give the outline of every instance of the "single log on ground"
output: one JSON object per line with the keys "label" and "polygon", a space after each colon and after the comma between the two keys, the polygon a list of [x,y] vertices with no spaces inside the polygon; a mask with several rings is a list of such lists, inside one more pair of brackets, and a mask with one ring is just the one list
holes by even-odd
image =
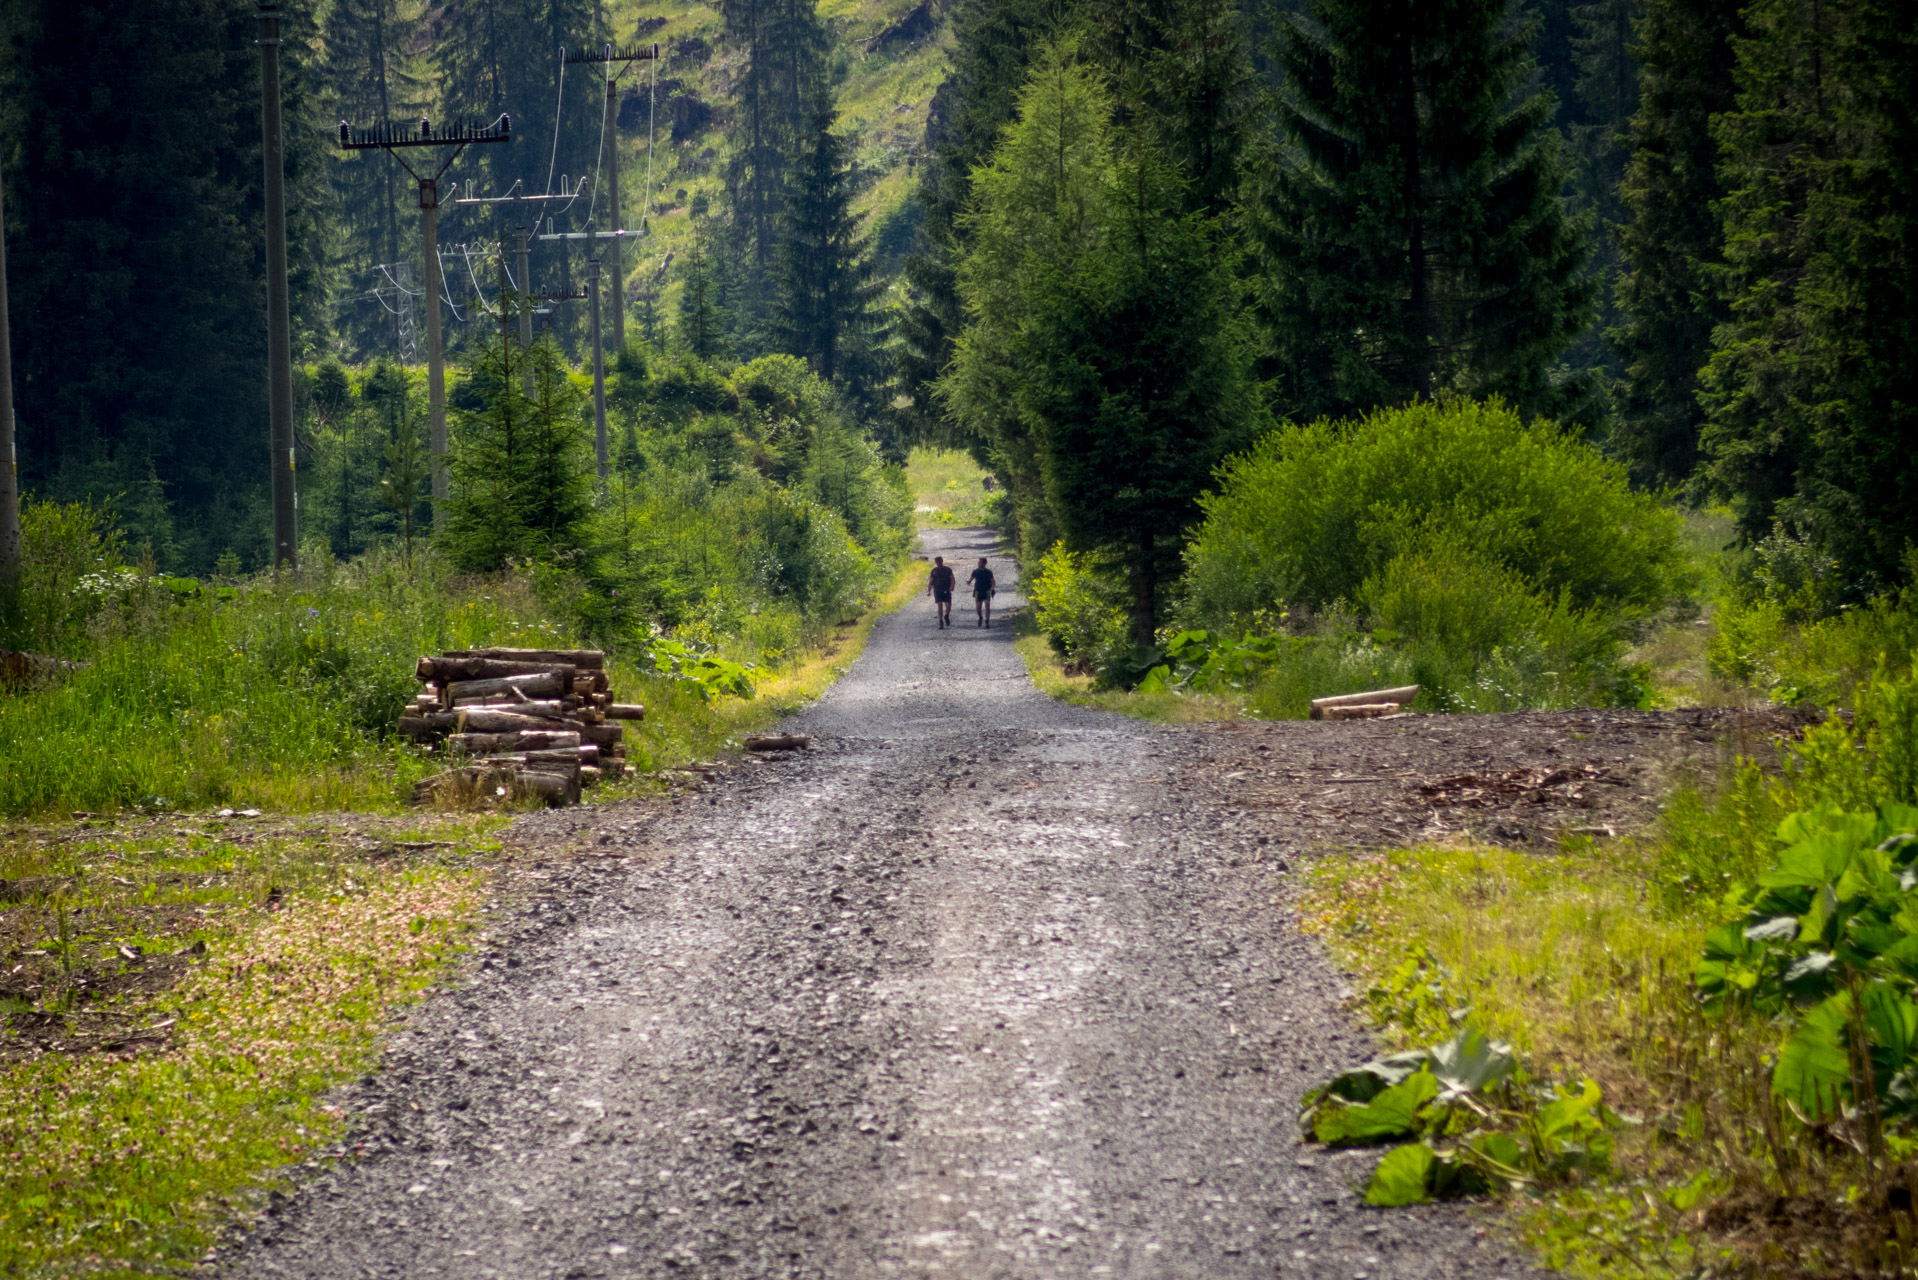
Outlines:
{"label": "single log on ground", "polygon": [[1375,703],[1373,704],[1349,704],[1313,710],[1313,718],[1330,721],[1375,718],[1399,713],[1401,703]]}
{"label": "single log on ground", "polygon": [[610,720],[643,720],[645,716],[645,708],[643,704],[627,704],[611,703],[604,708],[604,714]]}
{"label": "single log on ground", "polygon": [[443,793],[487,800],[536,796],[555,806],[577,804],[579,797],[578,773],[562,773],[549,769],[489,764],[453,770],[425,779],[415,785],[413,795],[415,803],[424,803]]}
{"label": "single log on ground", "polygon": [[504,752],[576,748],[581,744],[578,732],[564,731],[528,731],[512,733],[454,733],[447,738],[449,747],[477,755]]}
{"label": "single log on ground", "polygon": [[446,652],[442,657],[452,660],[462,660],[473,658],[522,663],[563,664],[581,668],[604,668],[604,652],[595,650],[561,650],[490,647],[478,649]]}
{"label": "single log on ground", "polygon": [[1323,718],[1320,713],[1326,709],[1343,706],[1372,705],[1388,703],[1402,705],[1410,702],[1419,694],[1420,686],[1411,685],[1315,699],[1311,701],[1311,719]]}
{"label": "single log on ground", "polygon": [[747,737],[742,741],[746,749],[753,751],[800,750],[809,748],[810,739],[809,735],[756,735]]}
{"label": "single log on ground", "polygon": [[573,692],[571,679],[563,681],[559,673],[544,673],[452,682],[446,686],[446,693],[454,704],[498,696],[511,696],[514,690],[529,697],[556,697]]}

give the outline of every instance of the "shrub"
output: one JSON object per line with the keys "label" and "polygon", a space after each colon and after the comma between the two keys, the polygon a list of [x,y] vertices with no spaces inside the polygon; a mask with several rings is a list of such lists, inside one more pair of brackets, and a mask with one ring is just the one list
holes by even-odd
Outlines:
{"label": "shrub", "polygon": [[1023,588],[1033,607],[1035,620],[1056,651],[1073,660],[1084,661],[1123,647],[1127,638],[1127,617],[1124,605],[1124,587],[1116,576],[1099,570],[1088,555],[1070,552],[1058,541],[1027,573]]}
{"label": "shrub", "polygon": [[124,544],[107,513],[85,504],[27,500],[21,508],[21,571],[16,590],[0,601],[0,646],[65,657],[82,656],[88,648],[88,622],[122,590],[131,571],[123,562]]}
{"label": "shrub", "polygon": [[1444,546],[1470,549],[1551,599],[1621,620],[1642,615],[1661,604],[1690,577],[1679,517],[1653,497],[1631,492],[1624,468],[1551,425],[1527,425],[1503,403],[1455,399],[1376,412],[1360,421],[1285,426],[1222,469],[1220,489],[1202,500],[1205,518],[1187,555],[1190,617],[1214,629],[1236,630],[1258,611],[1300,606],[1316,609],[1356,599],[1364,584],[1400,556]]}

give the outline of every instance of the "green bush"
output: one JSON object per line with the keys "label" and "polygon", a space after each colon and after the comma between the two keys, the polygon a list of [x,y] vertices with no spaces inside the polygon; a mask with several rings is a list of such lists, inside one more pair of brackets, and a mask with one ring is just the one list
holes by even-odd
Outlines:
{"label": "green bush", "polygon": [[124,563],[124,544],[106,513],[84,504],[27,500],[21,508],[21,571],[15,590],[0,599],[0,646],[67,658],[82,656],[88,651],[88,623],[142,577]]}
{"label": "green bush", "polygon": [[1681,541],[1682,519],[1651,496],[1631,492],[1624,468],[1549,425],[1528,426],[1503,403],[1455,399],[1380,411],[1358,421],[1285,426],[1222,469],[1220,489],[1201,501],[1206,516],[1187,554],[1187,615],[1212,630],[1241,630],[1260,610],[1319,609],[1357,598],[1363,585],[1398,557],[1444,547],[1465,548],[1520,577],[1531,589],[1580,609],[1623,620],[1654,610],[1691,579]]}
{"label": "green bush", "polygon": [[1123,584],[1116,575],[1100,571],[1088,555],[1067,551],[1063,542],[1056,543],[1027,571],[1022,588],[1032,605],[1036,622],[1055,650],[1072,661],[1090,661],[1126,645],[1128,625]]}

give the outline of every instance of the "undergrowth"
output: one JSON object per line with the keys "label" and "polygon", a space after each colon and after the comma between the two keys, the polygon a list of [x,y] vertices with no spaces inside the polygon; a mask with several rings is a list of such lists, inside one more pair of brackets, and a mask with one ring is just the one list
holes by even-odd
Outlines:
{"label": "undergrowth", "polygon": [[1363,978],[1365,1007],[1393,1039],[1424,1045],[1468,1021],[1546,1072],[1592,1078],[1610,1105],[1643,1121],[1614,1129],[1609,1173],[1507,1195],[1521,1230],[1551,1265],[1582,1275],[1787,1274],[1837,1277],[1911,1266],[1918,1230],[1905,1189],[1918,1168],[1918,1121],[1903,1104],[1918,1013],[1899,941],[1918,925],[1910,904],[1918,882],[1898,875],[1917,789],[1918,688],[1883,669],[1849,718],[1832,717],[1797,741],[1738,760],[1709,790],[1681,789],[1653,837],[1611,846],[1570,838],[1556,855],[1462,846],[1410,848],[1320,864],[1303,901],[1303,923]]}

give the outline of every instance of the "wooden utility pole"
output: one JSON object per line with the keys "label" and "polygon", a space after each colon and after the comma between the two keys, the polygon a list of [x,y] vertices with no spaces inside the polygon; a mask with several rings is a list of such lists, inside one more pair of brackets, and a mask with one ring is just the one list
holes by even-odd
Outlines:
{"label": "wooden utility pole", "polygon": [[268,315],[268,373],[271,487],[275,568],[296,568],[298,557],[289,301],[284,178],[285,174],[279,63],[279,9],[277,0],[259,0],[258,11],[261,68],[266,260]]}
{"label": "wooden utility pole", "polygon": [[[600,163],[602,171],[607,175],[606,187],[609,200],[608,220],[615,229],[621,226],[617,132],[617,84],[620,77],[636,61],[657,61],[660,47],[655,43],[624,50],[608,45],[597,51],[567,52],[565,63],[605,64],[609,67],[605,80],[604,116],[602,125],[603,147]],[[623,349],[625,336],[622,254],[618,240],[614,240],[609,261],[615,349]],[[609,69],[617,63],[618,70]]]}
{"label": "wooden utility pole", "polygon": [[0,592],[10,593],[18,581],[21,561],[20,501],[10,347],[10,328],[5,245],[3,196],[0,196],[0,456],[0,526]]}
{"label": "wooden utility pole", "polygon": [[[385,150],[413,176],[418,186],[427,277],[424,288],[427,313],[429,412],[432,495],[436,507],[448,497],[450,489],[446,466],[447,436],[440,300],[443,287],[437,244],[439,180],[467,145],[511,142],[510,116],[504,113],[489,126],[434,129],[429,119],[421,119],[417,132],[386,124],[362,131],[340,121],[338,146],[343,150]],[[437,170],[428,176],[408,164],[399,151],[403,148],[452,148]]]}

